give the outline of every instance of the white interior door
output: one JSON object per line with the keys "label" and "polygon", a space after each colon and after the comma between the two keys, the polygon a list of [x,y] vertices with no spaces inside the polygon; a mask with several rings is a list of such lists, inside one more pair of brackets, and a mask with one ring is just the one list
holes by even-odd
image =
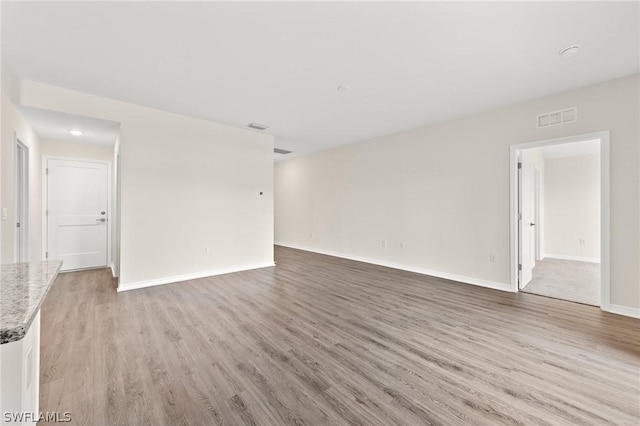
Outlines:
{"label": "white interior door", "polygon": [[108,215],[109,189],[108,164],[95,162],[49,159],[47,165],[47,257],[63,260],[62,270],[72,270],[107,266],[108,240]]}
{"label": "white interior door", "polygon": [[519,276],[519,288],[522,289],[531,281],[533,269],[532,232],[532,210],[533,189],[532,186],[532,166],[527,154],[526,150],[520,151],[519,184],[519,266],[520,271]]}
{"label": "white interior door", "polygon": [[535,262],[541,260],[542,260],[542,235],[541,237],[542,228],[542,185],[541,170],[535,167],[534,172],[534,203],[533,220],[535,224],[533,228],[534,242],[534,248],[533,265],[535,268]]}

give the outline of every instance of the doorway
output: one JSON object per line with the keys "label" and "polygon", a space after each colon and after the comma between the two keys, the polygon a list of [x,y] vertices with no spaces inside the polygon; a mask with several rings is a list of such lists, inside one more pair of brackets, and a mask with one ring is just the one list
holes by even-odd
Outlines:
{"label": "doorway", "polygon": [[15,139],[15,217],[16,226],[15,233],[15,261],[18,263],[28,262],[28,229],[29,207],[29,148],[16,137]]}
{"label": "doorway", "polygon": [[595,133],[514,145],[511,146],[511,282],[513,291],[521,291],[599,306],[607,310],[609,300],[609,132]]}
{"label": "doorway", "polygon": [[110,239],[110,167],[109,162],[47,158],[43,161],[46,166],[45,173],[46,196],[45,205],[46,232],[45,257],[49,259],[59,259],[63,261],[61,271],[106,267],[109,261]]}

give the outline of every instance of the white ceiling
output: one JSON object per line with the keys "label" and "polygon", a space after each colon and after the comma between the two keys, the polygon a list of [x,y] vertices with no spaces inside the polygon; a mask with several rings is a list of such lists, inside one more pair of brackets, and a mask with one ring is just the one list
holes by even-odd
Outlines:
{"label": "white ceiling", "polygon": [[[119,133],[120,124],[116,122],[88,117],[29,107],[21,106],[17,106],[18,110],[31,125],[40,138],[53,141],[72,142],[94,144],[106,146],[113,146]],[[84,135],[76,136],[69,133],[69,130],[81,130]]]}
{"label": "white ceiling", "polygon": [[[283,2],[42,2],[2,2],[2,60],[17,76],[240,127],[252,121],[269,125],[277,147],[294,151],[287,158],[397,132],[639,72],[639,2],[631,2]],[[557,51],[576,42],[583,46],[578,56],[562,59]],[[341,83],[350,86],[348,91],[335,90]]]}
{"label": "white ceiling", "polygon": [[590,140],[588,141],[553,145],[540,148],[545,159],[550,159],[594,155],[598,155],[600,152],[600,140]]}

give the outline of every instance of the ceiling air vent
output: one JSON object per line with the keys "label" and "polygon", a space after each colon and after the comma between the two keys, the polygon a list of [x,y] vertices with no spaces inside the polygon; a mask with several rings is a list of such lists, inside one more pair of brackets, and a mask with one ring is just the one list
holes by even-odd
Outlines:
{"label": "ceiling air vent", "polygon": [[258,130],[264,130],[268,128],[268,126],[252,122],[248,124],[247,123],[247,127]]}
{"label": "ceiling air vent", "polygon": [[292,152],[293,151],[283,150],[285,149],[274,148],[274,153],[281,154],[288,154]]}
{"label": "ceiling air vent", "polygon": [[564,124],[574,123],[578,121],[577,107],[573,107],[567,109],[541,114],[537,116],[537,128],[542,128]]}

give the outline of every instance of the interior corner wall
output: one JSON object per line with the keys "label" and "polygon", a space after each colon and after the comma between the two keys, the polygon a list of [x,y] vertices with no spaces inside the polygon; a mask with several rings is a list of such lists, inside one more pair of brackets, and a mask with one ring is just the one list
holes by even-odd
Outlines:
{"label": "interior corner wall", "polygon": [[120,122],[119,151],[121,160],[120,251],[119,290],[123,290],[173,282],[233,271],[273,265],[273,136],[259,133],[26,80],[20,80],[20,101],[22,105]]}
{"label": "interior corner wall", "polygon": [[42,245],[41,192],[41,165],[40,140],[29,124],[15,108],[10,97],[15,91],[13,78],[6,70],[2,70],[1,117],[1,156],[1,192],[0,196],[1,208],[7,208],[7,220],[0,220],[0,243],[1,247],[0,264],[11,263],[15,262],[15,183],[15,136],[30,150],[28,164],[29,170],[28,200],[29,210],[28,237],[28,255],[30,261],[38,261],[42,259],[41,249]]}
{"label": "interior corner wall", "polygon": [[600,155],[595,155],[546,159],[546,169],[545,192],[546,196],[545,213],[547,220],[545,229],[546,249],[545,256],[591,261],[600,261]]}
{"label": "interior corner wall", "polygon": [[[638,263],[640,257],[639,142],[640,138],[639,75],[629,76],[488,112],[277,163],[275,169],[275,191],[276,243],[445,276],[456,276],[462,281],[509,289],[510,277],[509,242],[509,207],[510,145],[610,130],[611,138],[611,303],[635,309],[640,308],[640,277]],[[580,120],[574,123],[538,129],[535,124],[537,114],[577,106]],[[496,254],[495,262],[490,262],[490,254]]]}

